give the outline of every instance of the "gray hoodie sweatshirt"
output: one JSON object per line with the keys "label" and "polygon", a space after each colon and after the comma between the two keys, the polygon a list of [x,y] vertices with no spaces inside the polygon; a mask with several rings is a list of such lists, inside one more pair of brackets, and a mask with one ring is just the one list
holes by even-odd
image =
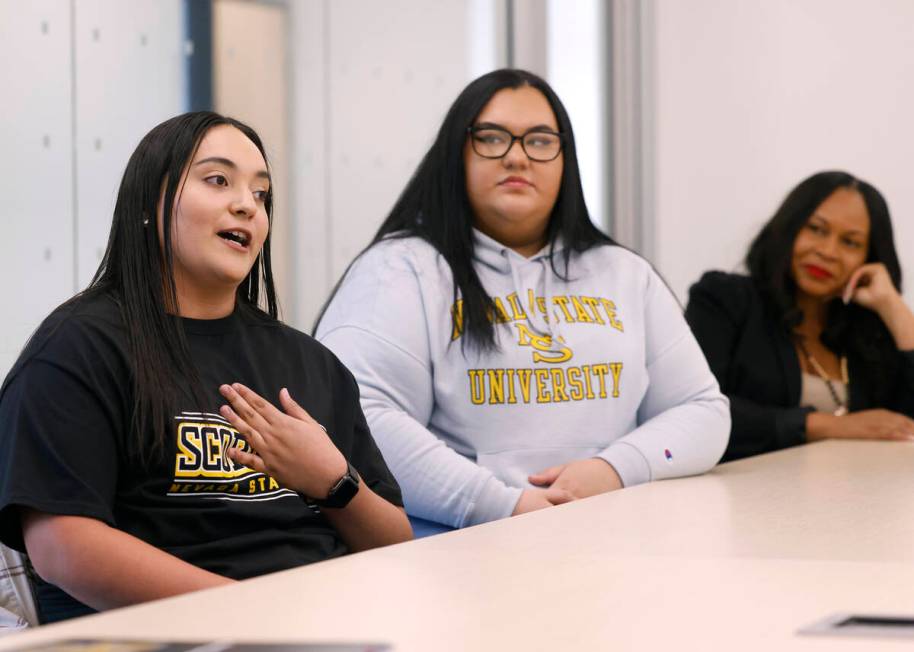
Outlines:
{"label": "gray hoodie sweatshirt", "polygon": [[619,246],[599,246],[572,256],[566,282],[552,271],[548,248],[528,259],[477,231],[474,266],[495,305],[497,352],[485,354],[462,344],[462,303],[454,301],[451,268],[431,245],[417,238],[393,239],[375,245],[353,263],[318,327],[317,338],[337,354],[358,380],[363,408],[372,433],[402,489],[408,514],[458,527],[510,516],[523,489],[531,487],[527,475],[576,459],[599,457],[612,464],[626,487],[654,480],[702,473],[713,467],[725,450],[730,428],[728,401],[721,393],[672,293],[644,259]]}

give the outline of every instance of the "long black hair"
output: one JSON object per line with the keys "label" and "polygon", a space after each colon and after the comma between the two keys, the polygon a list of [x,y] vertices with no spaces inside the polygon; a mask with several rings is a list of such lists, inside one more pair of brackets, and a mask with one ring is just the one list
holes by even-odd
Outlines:
{"label": "long black hair", "polygon": [[[863,199],[869,216],[870,232],[866,263],[883,263],[897,291],[901,292],[902,273],[894,243],[893,232],[888,206],[880,192],[870,184],[844,171],[823,171],[808,177],[790,192],[770,220],[752,242],[746,257],[746,265],[772,316],[790,333],[802,322],[803,316],[796,303],[796,284],[793,278],[791,264],[795,240],[818,206],[837,190],[842,188],[857,191]],[[885,326],[875,313],[855,304],[845,305],[837,298],[829,302],[827,309],[826,326],[821,337],[823,343],[838,354],[857,358],[869,389],[879,396],[890,389],[884,386],[891,376],[887,366],[893,358],[894,344]]]}
{"label": "long black hair", "polygon": [[[552,255],[559,240],[565,245],[562,255],[564,273],[559,272],[555,256],[551,256],[552,271],[564,279],[572,253],[584,251],[595,245],[615,243],[592,223],[584,200],[571,121],[561,101],[546,81],[530,72],[514,69],[501,69],[486,74],[472,82],[461,92],[448,111],[435,140],[367,248],[387,238],[420,237],[434,246],[450,267],[454,280],[453,291],[455,303],[459,295],[463,300],[463,340],[483,350],[495,349],[495,330],[490,319],[494,306],[473,266],[473,215],[467,193],[463,154],[468,129],[496,92],[528,86],[539,90],[549,102],[562,135],[564,162],[560,188],[547,228],[547,238]],[[324,305],[315,323],[315,330],[339,287],[341,279]]]}
{"label": "long black hair", "polygon": [[[118,191],[108,243],[99,267],[87,288],[68,302],[73,309],[85,298],[105,294],[111,296],[117,304],[124,325],[131,363],[134,401],[130,436],[127,441],[127,451],[142,460],[160,455],[165,448],[168,424],[183,386],[199,398],[202,392],[178,312],[179,307],[173,270],[172,209],[183,188],[184,174],[206,133],[215,126],[228,125],[238,129],[255,145],[267,161],[262,141],[254,130],[237,120],[211,112],[201,111],[176,116],[156,126],[142,139],[129,159]],[[237,303],[240,309],[270,320],[277,319],[278,310],[271,268],[269,233],[254,265],[237,289]],[[265,211],[272,222],[272,190],[265,199]],[[160,210],[162,216],[163,238],[160,244],[156,217]],[[144,434],[150,430],[155,434],[151,442]]]}

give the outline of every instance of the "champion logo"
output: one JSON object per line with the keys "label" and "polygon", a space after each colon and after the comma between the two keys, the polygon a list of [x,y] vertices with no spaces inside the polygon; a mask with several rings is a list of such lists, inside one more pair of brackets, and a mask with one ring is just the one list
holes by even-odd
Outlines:
{"label": "champion logo", "polygon": [[672,461],[673,456],[669,449],[665,449],[664,452],[665,457],[668,462]]}

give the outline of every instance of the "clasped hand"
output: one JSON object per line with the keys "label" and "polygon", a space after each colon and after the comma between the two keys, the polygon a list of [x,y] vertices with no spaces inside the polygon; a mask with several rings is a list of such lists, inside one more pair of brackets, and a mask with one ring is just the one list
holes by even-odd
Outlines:
{"label": "clasped hand", "polygon": [[529,482],[544,489],[528,489],[523,492],[512,515],[524,513],[619,489],[623,486],[621,480],[613,467],[601,458],[589,458],[574,461],[564,464],[551,467],[529,476]]}
{"label": "clasped hand", "polygon": [[311,417],[308,412],[293,400],[287,389],[283,388],[278,395],[283,412],[252,390],[239,383],[220,386],[220,392],[231,404],[220,407],[220,412],[244,438],[254,451],[250,453],[235,447],[227,453],[233,461],[275,478],[282,485],[312,498],[323,498],[328,494],[334,483],[346,473],[347,462],[320,424]]}

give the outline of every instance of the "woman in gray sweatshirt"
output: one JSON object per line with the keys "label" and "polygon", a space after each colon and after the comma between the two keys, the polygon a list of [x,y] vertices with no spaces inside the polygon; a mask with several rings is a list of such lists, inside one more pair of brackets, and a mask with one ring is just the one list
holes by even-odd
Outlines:
{"label": "woman in gray sweatshirt", "polygon": [[435,141],[369,247],[350,266],[318,320],[316,336],[340,357],[358,380],[364,413],[386,460],[400,484],[408,514],[454,527],[468,526],[654,480],[702,473],[713,467],[725,450],[730,426],[729,408],[670,290],[644,259],[613,242],[592,224],[584,202],[570,121],[559,98],[542,78],[520,70],[497,70],[472,82],[453,103]]}

